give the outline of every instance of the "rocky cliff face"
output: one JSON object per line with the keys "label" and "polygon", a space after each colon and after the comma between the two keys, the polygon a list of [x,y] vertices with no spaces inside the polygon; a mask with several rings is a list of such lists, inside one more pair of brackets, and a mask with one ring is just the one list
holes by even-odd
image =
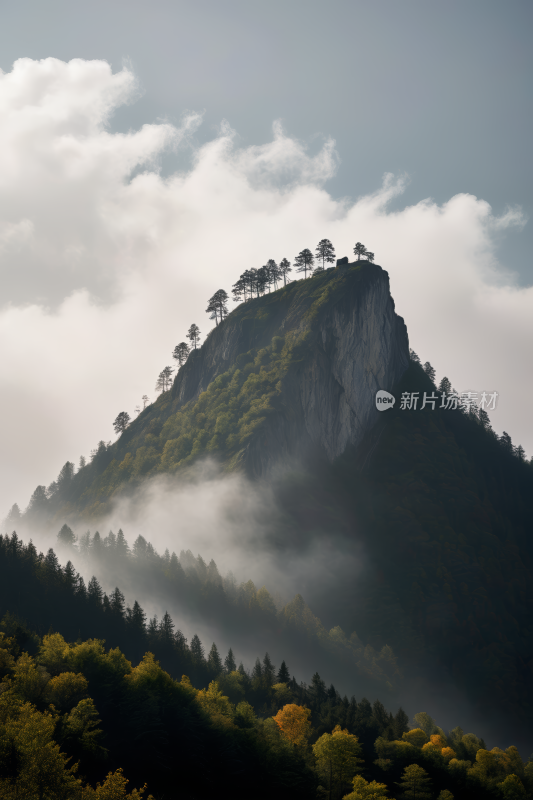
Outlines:
{"label": "rocky cliff face", "polygon": [[[396,314],[390,293],[388,274],[380,266],[356,261],[313,278],[318,284],[316,291],[305,292],[307,282],[297,282],[279,298],[274,295],[248,301],[211,333],[201,350],[194,352],[178,375],[172,391],[173,398],[181,403],[196,399],[216,377],[224,372],[245,352],[268,346],[274,336],[299,338],[295,356],[282,379],[281,400],[260,433],[247,444],[243,457],[244,467],[254,475],[266,474],[280,458],[305,457],[311,452],[319,452],[331,460],[342,454],[348,445],[358,445],[380,416],[375,406],[375,394],[378,389],[392,390],[410,364],[407,331],[403,319]],[[266,316],[262,305],[270,310]]]}

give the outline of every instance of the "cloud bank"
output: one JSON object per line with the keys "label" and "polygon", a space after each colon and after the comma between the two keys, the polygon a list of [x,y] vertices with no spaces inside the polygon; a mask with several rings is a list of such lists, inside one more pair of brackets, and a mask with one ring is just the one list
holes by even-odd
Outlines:
{"label": "cloud bank", "polygon": [[[332,198],[323,186],[340,166],[334,142],[327,139],[317,153],[284,134],[279,122],[274,125],[272,142],[259,146],[241,146],[235,133],[225,121],[210,143],[195,146],[194,134],[202,115],[187,112],[179,127],[163,121],[126,133],[110,133],[109,124],[114,109],[138,96],[137,79],[128,68],[114,74],[106,62],[75,59],[67,63],[51,58],[40,61],[20,58],[0,79],[0,264],[3,289],[0,316],[3,475],[0,504],[4,514],[15,500],[23,507],[36,485],[53,481],[63,463],[89,453],[99,439],[112,439],[112,421],[121,409],[131,413],[144,393],[154,398],[154,381],[192,321],[207,333],[206,300],[219,287],[228,290],[244,269],[264,264],[268,258],[291,260],[305,246],[313,250],[320,238],[331,238],[339,257],[351,254],[356,239],[365,242],[389,274],[397,310],[406,320],[412,346],[459,390],[498,391],[501,397],[491,420],[499,433],[504,429],[532,455],[533,447],[528,405],[533,379],[527,368],[533,331],[533,289],[515,287],[511,266],[495,261],[495,241],[505,231],[525,224],[518,209],[496,219],[486,201],[461,193],[440,206],[428,199],[393,212],[406,179],[388,175],[374,194],[353,200]],[[165,153],[187,147],[191,166],[164,178],[159,168]]]}

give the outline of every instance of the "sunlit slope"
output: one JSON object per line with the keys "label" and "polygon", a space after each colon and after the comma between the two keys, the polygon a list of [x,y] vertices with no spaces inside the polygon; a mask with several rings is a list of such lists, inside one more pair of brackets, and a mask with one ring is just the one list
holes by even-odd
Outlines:
{"label": "sunlit slope", "polygon": [[94,517],[106,511],[112,498],[148,477],[182,470],[204,455],[216,456],[226,470],[241,469],[252,475],[265,475],[281,460],[307,457],[310,453],[332,459],[352,443],[358,443],[377,420],[374,399],[376,388],[391,388],[408,366],[408,342],[404,321],[395,314],[387,274],[379,266],[361,262],[342,269],[329,270],[238,306],[207,338],[180,371],[171,390],[164,393],[138,417],[111,447],[102,443],[92,462],[57,490],[49,502],[49,511],[63,515],[82,511]]}

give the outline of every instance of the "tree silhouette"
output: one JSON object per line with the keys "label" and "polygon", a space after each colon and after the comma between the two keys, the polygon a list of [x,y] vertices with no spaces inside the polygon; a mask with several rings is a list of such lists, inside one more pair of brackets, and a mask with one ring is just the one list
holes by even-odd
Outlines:
{"label": "tree silhouette", "polygon": [[224,666],[227,673],[229,673],[236,670],[236,664],[233,652],[231,648],[230,648],[224,662]]}
{"label": "tree silhouette", "polygon": [[274,289],[277,290],[277,283],[281,276],[281,272],[279,267],[273,259],[269,259],[265,266],[268,271],[269,279],[269,287],[274,284]]}
{"label": "tree silhouette", "polygon": [[296,257],[294,262],[296,266],[296,272],[304,272],[304,277],[306,278],[307,271],[312,272],[314,259],[313,255],[309,249],[303,249]]}
{"label": "tree silhouette", "polygon": [[333,263],[335,259],[335,250],[330,240],[326,239],[322,239],[318,244],[315,251],[317,261],[322,261],[322,267],[317,267],[317,271],[324,271],[325,267],[325,263]]}
{"label": "tree silhouette", "polygon": [[147,395],[143,395],[142,397],[143,405],[143,410],[145,409],[149,399]]}
{"label": "tree silhouette", "polygon": [[228,313],[227,303],[229,298],[225,290],[219,289],[209,300],[206,312],[210,314],[210,318],[215,320],[217,326],[223,319]]}
{"label": "tree silhouette", "polygon": [[257,292],[259,294],[264,294],[266,288],[269,284],[269,279],[270,281],[268,270],[265,265],[257,270],[255,276]]}
{"label": "tree silhouette", "polygon": [[114,430],[117,435],[121,435],[125,431],[128,426],[130,422],[130,417],[127,412],[123,411],[118,414],[113,424]]}
{"label": "tree silhouette", "polygon": [[193,323],[190,327],[185,337],[191,342],[191,347],[197,348],[200,336],[200,330],[198,326]]}
{"label": "tree silhouette", "polygon": [[243,298],[245,302],[247,298],[248,285],[244,274],[244,272],[240,277],[238,281],[233,285],[232,290],[233,297],[235,302],[240,302]]}
{"label": "tree silhouette", "polygon": [[167,366],[160,372],[157,380],[155,390],[158,391],[167,391],[170,387],[171,382],[171,378],[173,371],[173,367]]}
{"label": "tree silhouette", "polygon": [[367,254],[367,251],[365,247],[361,242],[357,242],[353,250],[354,254],[357,255],[357,259],[358,261],[362,258],[361,257]]}
{"label": "tree silhouette", "polygon": [[369,262],[372,263],[374,262],[375,254],[369,251],[366,252],[366,257]]}
{"label": "tree silhouette", "polygon": [[184,342],[180,342],[174,349],[172,355],[174,359],[178,362],[180,369],[186,361],[190,351],[189,346]]}
{"label": "tree silhouette", "polygon": [[286,258],[283,258],[279,265],[280,274],[283,278],[284,286],[286,285],[288,274],[292,271],[291,264]]}
{"label": "tree silhouette", "polygon": [[63,545],[71,547],[76,542],[76,538],[71,528],[65,523],[60,530],[57,536],[58,542]]}
{"label": "tree silhouette", "polygon": [[436,372],[436,371],[429,362],[425,362],[423,366],[424,371],[428,376],[432,382],[435,382]]}

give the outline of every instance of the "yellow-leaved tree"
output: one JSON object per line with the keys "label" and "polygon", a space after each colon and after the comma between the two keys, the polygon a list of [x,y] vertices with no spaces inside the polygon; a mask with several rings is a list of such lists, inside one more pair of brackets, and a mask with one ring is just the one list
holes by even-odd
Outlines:
{"label": "yellow-leaved tree", "polygon": [[220,689],[217,681],[211,681],[208,688],[197,692],[196,699],[199,704],[209,715],[213,722],[224,727],[233,727],[233,721],[235,713],[234,707],[227,696],[224,695]]}
{"label": "yellow-leaved tree", "polygon": [[[139,790],[135,789],[128,795],[126,787],[129,781],[124,777],[121,767],[113,773],[108,773],[107,777],[103,784],[98,784],[94,790],[89,786],[83,789],[80,800],[142,800],[146,787]],[[151,794],[145,800],[155,800]]]}
{"label": "yellow-leaved tree", "polygon": [[352,792],[344,796],[343,800],[390,800],[386,784],[380,783],[375,781],[367,782],[361,775],[357,775],[353,779],[352,783],[354,788]]}
{"label": "yellow-leaved tree", "polygon": [[283,736],[293,744],[299,747],[306,747],[311,731],[311,724],[309,720],[311,712],[308,708],[294,704],[287,704],[273,717]]}
{"label": "yellow-leaved tree", "polygon": [[357,736],[350,734],[347,729],[343,729],[337,724],[331,734],[323,734],[313,746],[313,751],[316,761],[318,774],[322,781],[329,787],[330,797],[339,797],[348,788],[356,773],[360,772],[363,761],[361,757],[362,749]]}

